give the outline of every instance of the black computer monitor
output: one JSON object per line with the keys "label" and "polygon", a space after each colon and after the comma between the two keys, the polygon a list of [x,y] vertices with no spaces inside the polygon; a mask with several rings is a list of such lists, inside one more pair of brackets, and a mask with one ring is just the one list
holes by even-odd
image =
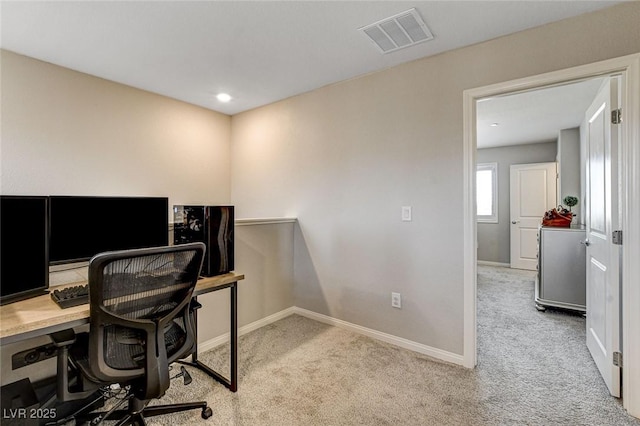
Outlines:
{"label": "black computer monitor", "polygon": [[47,247],[48,227],[48,196],[17,196],[1,195],[0,200],[0,305],[24,299],[45,293],[49,283],[49,263]]}
{"label": "black computer monitor", "polygon": [[49,261],[51,265],[84,261],[88,260],[96,254],[107,251],[168,245],[168,198],[164,197],[49,196],[49,225],[50,229],[49,248]]}

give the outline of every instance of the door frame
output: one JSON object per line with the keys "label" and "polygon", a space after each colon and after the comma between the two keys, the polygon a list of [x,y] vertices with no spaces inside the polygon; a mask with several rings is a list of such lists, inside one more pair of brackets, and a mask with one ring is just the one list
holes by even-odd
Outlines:
{"label": "door frame", "polygon": [[464,321],[463,366],[473,369],[477,363],[477,225],[475,219],[475,174],[477,145],[476,138],[476,103],[482,99],[548,87],[606,75],[618,74],[622,75],[622,98],[623,120],[620,128],[622,160],[620,167],[621,228],[624,232],[622,263],[622,313],[623,341],[622,350],[624,362],[623,375],[623,406],[632,415],[640,418],[640,363],[633,360],[640,360],[640,309],[640,286],[631,284],[640,282],[640,263],[636,261],[640,256],[640,222],[637,217],[640,207],[640,53],[556,71],[466,90],[463,93],[463,216],[464,266],[463,275],[464,297]]}

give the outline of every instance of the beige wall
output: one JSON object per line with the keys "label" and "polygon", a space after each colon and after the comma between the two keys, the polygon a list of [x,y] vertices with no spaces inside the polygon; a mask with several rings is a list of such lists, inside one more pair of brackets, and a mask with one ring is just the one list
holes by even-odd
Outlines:
{"label": "beige wall", "polygon": [[170,205],[185,203],[202,204],[228,203],[230,198],[230,120],[229,116],[43,62],[2,50],[1,55],[1,104],[2,120],[0,152],[0,193],[5,194],[38,195],[121,195],[168,196]]}
{"label": "beige wall", "polygon": [[[467,89],[640,52],[637,24],[640,20],[640,3],[634,2],[417,61],[328,87],[232,117],[232,199],[240,217],[298,216],[300,226],[295,241],[295,305],[457,354],[463,352],[463,219],[462,215],[463,155],[462,93]],[[400,292],[404,298],[402,311],[390,307],[390,292]],[[413,206],[413,222],[400,222],[401,206]]]}
{"label": "beige wall", "polygon": [[[294,222],[289,223],[251,224],[235,224],[235,270],[245,275],[245,279],[238,283],[238,322],[240,327],[256,322],[293,306],[293,264]],[[199,300],[203,306],[199,315],[198,341],[205,344],[209,341],[229,332],[229,289],[200,296]]]}
{"label": "beige wall", "polygon": [[[245,279],[238,282],[238,324],[242,327],[256,323],[260,324],[262,319],[285,310],[293,306],[293,256],[295,221],[280,223],[240,223],[235,225],[235,266],[237,271],[245,275]],[[203,306],[198,313],[198,341],[204,350],[211,347],[211,343],[221,343],[219,337],[229,333],[230,321],[230,290],[225,289],[198,297]],[[28,367],[11,370],[11,361],[13,354],[42,345],[48,344],[52,341],[45,336],[2,346],[0,350],[0,381],[2,385],[27,377],[33,382],[54,375],[56,366],[55,359],[50,359]],[[214,366],[225,372],[228,366]],[[78,331],[86,331],[86,325]]]}
{"label": "beige wall", "polygon": [[[1,105],[2,109],[0,194],[155,195],[169,197],[170,204],[229,204],[230,198],[230,117],[222,114],[49,64],[6,51],[1,51]],[[239,325],[243,326],[293,306],[293,223],[236,226],[236,269],[247,276],[239,285]],[[199,342],[206,342],[229,331],[229,289],[201,296]],[[55,359],[30,367],[11,371],[11,357],[14,353],[50,342],[47,337],[42,337],[0,347],[1,383],[5,384],[28,376],[33,381],[55,374]],[[51,285],[77,281],[85,270],[52,273]]]}
{"label": "beige wall", "polygon": [[[229,118],[224,115],[3,51],[1,96],[0,193],[9,194],[167,195],[172,203],[235,203],[237,217],[298,216],[299,224],[285,229],[261,228],[238,230],[237,269],[251,277],[240,288],[240,325],[294,305],[457,354],[462,354],[463,325],[462,232],[462,90],[587,63],[640,51],[637,23],[640,19],[640,3],[635,2],[418,61],[328,87]],[[210,296],[201,342],[226,330],[226,295]],[[403,294],[403,310],[392,309],[389,302],[392,290]],[[413,222],[400,222],[400,207],[413,205]],[[286,264],[289,255],[294,256],[293,275],[289,277]],[[280,244],[293,234],[290,252]],[[7,359],[2,350],[3,367]]]}
{"label": "beige wall", "polygon": [[[168,196],[170,205],[186,203],[203,204],[230,203],[230,117],[222,114],[49,64],[2,50],[1,55],[1,94],[0,193],[18,195],[133,195]],[[51,360],[38,364],[37,368],[24,368],[10,371],[12,354],[51,341],[45,337],[1,347],[2,384],[27,376],[35,380],[51,375],[55,368],[55,361]],[[203,308],[203,318],[211,314],[213,308]],[[51,285],[59,283],[55,276]]]}

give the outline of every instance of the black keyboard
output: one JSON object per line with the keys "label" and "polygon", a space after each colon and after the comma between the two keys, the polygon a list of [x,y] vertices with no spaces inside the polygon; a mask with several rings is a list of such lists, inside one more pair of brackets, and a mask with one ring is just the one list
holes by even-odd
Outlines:
{"label": "black keyboard", "polygon": [[60,290],[54,290],[50,294],[54,302],[59,306],[64,309],[80,305],[89,303],[88,284],[65,288]]}

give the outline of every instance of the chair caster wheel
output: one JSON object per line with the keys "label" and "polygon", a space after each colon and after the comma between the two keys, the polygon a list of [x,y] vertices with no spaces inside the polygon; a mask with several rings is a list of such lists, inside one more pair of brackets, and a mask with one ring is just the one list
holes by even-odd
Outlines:
{"label": "chair caster wheel", "polygon": [[207,407],[203,409],[201,415],[203,419],[207,419],[211,417],[213,413],[211,408],[209,407]]}

